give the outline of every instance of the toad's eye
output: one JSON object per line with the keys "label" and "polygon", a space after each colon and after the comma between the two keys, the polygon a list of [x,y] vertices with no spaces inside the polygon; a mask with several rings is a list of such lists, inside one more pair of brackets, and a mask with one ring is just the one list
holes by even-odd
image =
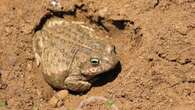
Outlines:
{"label": "toad's eye", "polygon": [[91,64],[95,66],[99,64],[100,62],[98,58],[91,58],[90,61]]}

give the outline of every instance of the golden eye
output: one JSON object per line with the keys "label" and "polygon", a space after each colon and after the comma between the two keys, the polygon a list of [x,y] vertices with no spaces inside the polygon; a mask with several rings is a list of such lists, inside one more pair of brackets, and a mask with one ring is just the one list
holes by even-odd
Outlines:
{"label": "golden eye", "polygon": [[98,65],[99,63],[99,59],[97,58],[91,58],[90,61],[92,65]]}

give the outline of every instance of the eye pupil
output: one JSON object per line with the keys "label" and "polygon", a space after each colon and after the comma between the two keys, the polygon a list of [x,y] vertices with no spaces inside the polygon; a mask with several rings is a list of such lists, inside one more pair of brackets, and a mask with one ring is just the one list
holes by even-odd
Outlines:
{"label": "eye pupil", "polygon": [[96,61],[92,61],[93,64],[99,63]]}
{"label": "eye pupil", "polygon": [[96,65],[99,64],[99,59],[95,58],[92,58],[90,61],[92,65]]}

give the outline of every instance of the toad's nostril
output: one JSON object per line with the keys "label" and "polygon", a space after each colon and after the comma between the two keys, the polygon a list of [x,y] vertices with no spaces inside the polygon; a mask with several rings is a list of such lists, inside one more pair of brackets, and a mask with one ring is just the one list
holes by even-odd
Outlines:
{"label": "toad's nostril", "polygon": [[114,45],[113,48],[111,52],[112,53],[116,54],[116,49]]}

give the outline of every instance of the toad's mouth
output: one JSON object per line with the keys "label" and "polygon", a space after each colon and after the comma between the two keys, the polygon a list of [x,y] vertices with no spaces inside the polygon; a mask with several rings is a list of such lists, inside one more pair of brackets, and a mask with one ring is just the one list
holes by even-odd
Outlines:
{"label": "toad's mouth", "polygon": [[85,71],[81,71],[81,74],[88,79],[92,78],[97,75],[100,74],[104,73],[104,70],[103,72],[101,67],[93,67],[89,69],[88,69]]}
{"label": "toad's mouth", "polygon": [[87,81],[88,81],[94,78],[96,76],[93,76],[82,74],[84,80]]}

